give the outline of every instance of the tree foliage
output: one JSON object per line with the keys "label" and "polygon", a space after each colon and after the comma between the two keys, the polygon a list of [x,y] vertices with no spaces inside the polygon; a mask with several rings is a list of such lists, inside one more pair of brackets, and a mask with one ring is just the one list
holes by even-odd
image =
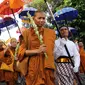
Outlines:
{"label": "tree foliage", "polygon": [[[27,6],[31,6],[38,9],[43,11],[47,11],[48,8],[47,7],[46,2],[45,4],[44,0],[33,0],[32,4],[31,4]],[[45,0],[52,6],[53,12],[55,8],[56,6],[57,8],[57,4],[61,3],[62,0]],[[55,3],[56,1],[56,5]]]}
{"label": "tree foliage", "polygon": [[78,10],[78,18],[75,20],[76,21],[71,24],[74,25],[78,27],[79,29],[78,30],[80,34],[80,38],[81,37],[85,38],[84,35],[85,37],[85,27],[84,29],[85,23],[85,1],[83,0],[71,0],[72,4],[71,6],[72,6]]}

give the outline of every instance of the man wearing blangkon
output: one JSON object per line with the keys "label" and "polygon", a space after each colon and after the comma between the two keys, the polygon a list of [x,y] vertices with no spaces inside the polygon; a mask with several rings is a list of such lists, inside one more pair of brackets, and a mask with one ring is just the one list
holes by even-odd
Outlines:
{"label": "man wearing blangkon", "polygon": [[[75,85],[73,84],[74,80],[74,72],[78,72],[80,64],[80,56],[78,51],[74,43],[75,42],[70,41],[68,38],[69,31],[67,27],[61,27],[60,30],[61,37],[55,41],[54,56],[55,56],[56,68],[56,79],[57,77],[56,81],[58,81],[59,85]],[[67,47],[68,51],[70,55],[71,56],[69,56],[65,48],[65,44]],[[73,60],[74,66],[75,67],[72,66],[72,62]],[[71,57],[72,60],[71,62],[70,58],[68,57]]]}
{"label": "man wearing blangkon", "polygon": [[[43,27],[45,23],[45,16],[44,12],[38,11],[36,11],[34,16],[33,19],[38,28],[39,34],[42,35],[44,43],[41,45],[37,35],[36,35],[33,27],[30,28],[24,31],[23,32],[22,34],[24,38],[25,44],[24,42],[25,47],[24,49],[24,46],[22,47],[23,49],[21,52],[19,48],[20,53],[18,54],[19,56],[19,60],[22,61],[24,57],[26,57],[26,56],[29,57],[29,66],[26,68],[28,68],[28,72],[26,76],[25,75],[26,81],[26,85],[54,85],[54,68],[55,70],[54,62],[54,58],[53,53],[55,40],[56,36],[54,31],[50,29],[46,28]],[[44,54],[45,53],[46,53],[48,57],[47,59]],[[20,56],[23,55],[24,55],[24,56]],[[28,48],[30,49],[27,49]]]}

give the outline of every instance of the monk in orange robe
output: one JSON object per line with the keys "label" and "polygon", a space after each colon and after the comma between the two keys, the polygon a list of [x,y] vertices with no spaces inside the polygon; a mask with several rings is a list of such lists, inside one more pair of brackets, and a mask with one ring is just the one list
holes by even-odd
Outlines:
{"label": "monk in orange robe", "polygon": [[[0,59],[1,63],[0,68],[1,68],[1,66],[3,62],[7,65],[10,65],[12,62],[12,60],[10,56],[11,56],[9,51],[5,50],[7,49],[3,47],[4,45],[3,41],[0,40]],[[2,81],[2,80],[8,84],[6,85],[14,85],[12,79],[13,76],[12,75],[13,73],[12,72],[7,70],[7,72],[5,69],[0,69],[0,72],[1,77],[0,81]]]}
{"label": "monk in orange robe", "polygon": [[[0,39],[0,68],[2,63],[2,59],[4,56],[4,52],[3,43]],[[4,71],[2,70],[0,70],[0,82],[3,82],[5,80],[4,75]]]}
{"label": "monk in orange robe", "polygon": [[[43,41],[45,42],[41,45],[37,35],[35,33],[34,28],[30,28],[23,31],[22,33],[24,40],[25,44],[24,42],[24,45],[21,45],[19,49],[18,56],[19,61],[22,61],[25,57],[29,57],[28,68],[27,66],[28,71],[26,75],[25,76],[26,81],[26,85],[54,85],[54,72],[55,68],[54,63],[54,58],[53,54],[54,44],[56,37],[55,32],[51,29],[45,28],[43,27],[45,23],[45,16],[44,12],[38,11],[36,11],[34,17],[33,16],[34,21],[38,28],[39,33],[43,36]],[[48,58],[45,57],[44,52],[46,52],[48,57]]]}
{"label": "monk in orange robe", "polygon": [[84,74],[85,68],[85,53],[84,46],[82,42],[79,42],[79,49],[81,61],[82,66],[81,64],[80,69],[81,74],[83,72]]}
{"label": "monk in orange robe", "polygon": [[[17,45],[17,41],[16,38],[11,38],[10,43],[9,49],[11,50],[13,57],[15,54],[15,50]],[[15,84],[18,79],[18,72],[16,70],[16,63],[14,63],[14,67],[13,68],[14,70],[13,75],[13,79],[12,77],[14,84]]]}
{"label": "monk in orange robe", "polygon": [[[5,65],[9,65],[12,64],[13,60],[12,58],[14,58],[15,49],[17,44],[17,40],[14,38],[13,37],[10,41],[10,46],[5,48],[4,47],[2,52],[0,52],[1,56],[0,60],[5,63],[7,64]],[[6,84],[9,85],[15,85],[15,80],[16,82],[18,73],[16,72],[15,71],[15,67],[14,66],[12,67],[14,71],[10,71],[10,68],[9,70],[3,69],[0,70],[3,71],[3,74],[2,77],[3,75],[2,79],[4,76],[4,82],[8,83]]]}

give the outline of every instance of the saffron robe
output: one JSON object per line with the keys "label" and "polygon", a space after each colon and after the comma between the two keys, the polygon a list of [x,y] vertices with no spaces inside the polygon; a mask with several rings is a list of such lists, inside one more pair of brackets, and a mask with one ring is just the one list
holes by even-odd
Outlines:
{"label": "saffron robe", "polygon": [[[85,71],[85,52],[84,48],[80,47],[79,49],[81,62],[82,63],[82,67],[80,64],[80,70],[81,74],[83,72]],[[84,71],[82,70],[84,69]],[[83,69],[82,68],[83,66]]]}
{"label": "saffron robe", "polygon": [[[4,56],[4,51],[2,51],[5,49],[0,50],[0,68],[2,63],[2,59]],[[5,80],[4,75],[4,71],[2,70],[0,70],[0,74],[1,78],[0,76],[0,82]]]}
{"label": "saffron robe", "polygon": [[[26,80],[26,85],[54,85],[54,72],[55,68],[54,63],[54,58],[53,54],[54,44],[56,37],[55,32],[53,30],[46,28],[41,28],[43,29],[39,29],[39,33],[42,34],[44,43],[46,46],[46,51],[48,58],[46,59],[43,53],[38,54],[34,56],[29,57],[28,55],[29,59],[28,72],[29,73],[25,76]],[[33,29],[34,28],[32,28],[24,30],[24,32],[22,34],[24,38],[25,42],[25,47],[26,45],[25,49],[23,44],[21,47],[21,49],[19,49],[19,54],[18,52],[19,57],[18,57],[20,61],[23,59],[25,51],[26,48],[30,48],[28,49],[33,50],[39,48],[40,44],[40,42],[38,38]]]}
{"label": "saffron robe", "polygon": [[[10,68],[9,70],[5,70],[5,66],[3,70],[2,68],[0,71],[1,74],[0,75],[2,75],[2,78],[0,79],[2,82],[2,80],[9,83],[9,85],[14,85],[15,81],[14,82],[15,78],[15,73],[10,71]],[[13,52],[13,54],[15,50],[11,48],[8,48],[11,50],[9,51],[8,49],[4,55],[4,48],[0,53],[0,60],[5,63],[7,64],[5,65],[9,65],[13,63],[12,59],[13,61],[12,57],[14,56],[10,53],[10,51]],[[12,67],[13,69],[15,68],[13,67]]]}

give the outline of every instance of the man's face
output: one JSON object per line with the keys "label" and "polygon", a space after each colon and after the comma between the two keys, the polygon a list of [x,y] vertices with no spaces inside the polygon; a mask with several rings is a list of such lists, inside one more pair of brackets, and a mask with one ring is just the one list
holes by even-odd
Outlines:
{"label": "man's face", "polygon": [[68,37],[68,28],[67,27],[63,27],[61,28],[60,29],[60,33],[62,38]]}
{"label": "man's face", "polygon": [[42,27],[45,23],[45,14],[43,13],[36,13],[36,15],[34,17],[35,24],[39,27]]}

